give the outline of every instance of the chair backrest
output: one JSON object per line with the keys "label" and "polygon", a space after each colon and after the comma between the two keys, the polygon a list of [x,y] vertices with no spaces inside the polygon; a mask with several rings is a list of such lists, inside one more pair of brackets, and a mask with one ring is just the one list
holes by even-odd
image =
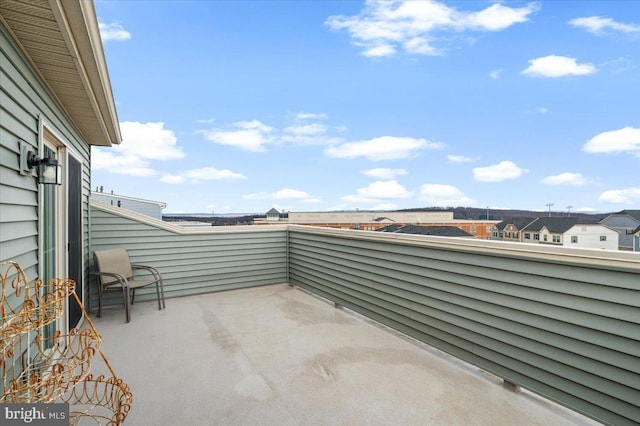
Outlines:
{"label": "chair backrest", "polygon": [[[95,266],[99,272],[105,272],[121,274],[127,279],[131,278],[133,274],[128,254],[125,249],[111,249],[109,250],[95,251],[94,256]],[[113,277],[101,276],[100,279],[101,284],[105,285],[114,281]]]}

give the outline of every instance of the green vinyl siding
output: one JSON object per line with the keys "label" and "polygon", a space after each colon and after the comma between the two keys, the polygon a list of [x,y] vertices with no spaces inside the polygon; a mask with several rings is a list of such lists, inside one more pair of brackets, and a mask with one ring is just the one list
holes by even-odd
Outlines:
{"label": "green vinyl siding", "polygon": [[[253,231],[239,232],[237,227],[214,229],[206,229],[201,232],[190,230],[185,234],[166,229],[163,223],[150,217],[142,221],[128,215],[127,211],[93,203],[91,207],[91,251],[115,248],[125,248],[128,252],[132,262],[156,267],[163,276],[165,293],[167,298],[286,282],[286,231],[282,229],[253,228]],[[136,300],[152,300],[156,297],[154,288],[144,288],[136,291]],[[121,293],[105,294],[105,304],[122,304]],[[96,303],[96,289],[92,289],[92,306]]]}
{"label": "green vinyl siding", "polygon": [[[167,296],[172,297],[284,282],[296,285],[442,350],[507,380],[606,424],[631,425],[640,423],[640,262],[633,254],[545,247],[524,248],[517,243],[507,245],[481,241],[458,241],[353,231],[332,230],[292,225],[287,226],[233,227],[210,231],[176,231],[177,227],[148,219],[135,218],[124,211],[94,203],[91,212],[93,250],[120,247],[128,249],[134,262],[150,264],[161,270],[166,280]],[[122,304],[119,295],[113,296],[113,304]],[[148,301],[155,297],[150,289],[145,296]]]}
{"label": "green vinyl siding", "polygon": [[84,217],[83,230],[83,238],[85,265],[85,283],[88,276],[88,265],[85,261],[88,257],[88,199],[90,188],[90,149],[87,142],[41,80],[1,22],[0,25],[0,260],[12,260],[18,262],[25,270],[29,281],[38,277],[40,267],[38,239],[39,219],[38,203],[40,190],[33,176],[20,174],[20,141],[26,142],[34,152],[38,152],[43,138],[41,131],[43,123],[65,143],[68,148],[79,155],[83,164],[83,185],[82,189]]}
{"label": "green vinyl siding", "polygon": [[517,250],[495,254],[453,245],[416,244],[414,240],[375,238],[352,232],[302,230],[298,227],[289,230],[289,281],[493,373],[507,380],[608,424],[627,425],[640,423],[640,288],[638,280],[640,270],[638,261],[606,266],[574,256],[529,256]]}

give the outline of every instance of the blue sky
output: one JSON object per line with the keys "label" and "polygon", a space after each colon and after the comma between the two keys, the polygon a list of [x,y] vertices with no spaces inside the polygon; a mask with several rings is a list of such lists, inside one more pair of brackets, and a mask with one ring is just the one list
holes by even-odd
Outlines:
{"label": "blue sky", "polygon": [[604,212],[640,207],[640,1],[407,1],[125,1],[95,1],[123,138],[121,146],[93,149],[92,185],[114,193],[167,202],[166,212],[265,212],[270,209],[308,211],[457,206],[546,210],[550,202],[554,211]]}

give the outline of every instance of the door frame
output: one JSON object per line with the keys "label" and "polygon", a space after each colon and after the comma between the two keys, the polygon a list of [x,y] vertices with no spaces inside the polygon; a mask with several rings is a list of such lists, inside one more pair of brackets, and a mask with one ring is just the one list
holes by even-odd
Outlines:
{"label": "door frame", "polygon": [[[70,155],[80,163],[81,170],[83,166],[82,156],[73,148],[65,137],[51,124],[46,119],[39,117],[38,152],[41,158],[44,154],[45,146],[57,152],[57,160],[62,167],[62,185],[55,186],[55,204],[54,208],[55,216],[55,278],[64,278],[68,277],[68,248],[69,240],[68,217],[69,193],[68,159]],[[43,220],[45,207],[44,198],[44,192],[38,187],[38,200],[39,234],[38,238],[39,254],[39,276],[44,277],[44,264],[42,260],[44,255],[43,243],[45,224]],[[61,318],[56,321],[56,330],[68,335],[69,327],[69,303],[67,299],[63,305],[64,313]],[[83,270],[85,259],[84,246],[81,250],[81,262]],[[84,269],[80,278],[80,282],[76,283],[77,286],[84,286]],[[81,213],[80,218],[80,232],[84,229],[84,219]],[[77,328],[83,323],[83,315],[76,326]],[[84,303],[84,290],[82,296],[81,302]]]}

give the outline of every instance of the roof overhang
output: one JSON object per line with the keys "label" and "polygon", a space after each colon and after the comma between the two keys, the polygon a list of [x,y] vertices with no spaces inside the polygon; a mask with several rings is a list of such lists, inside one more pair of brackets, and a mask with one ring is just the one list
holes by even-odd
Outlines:
{"label": "roof overhang", "polygon": [[88,144],[93,145],[109,146],[120,143],[122,139],[103,49],[93,1],[37,0],[1,0],[0,5],[0,18],[28,58],[35,69],[82,135]]}

